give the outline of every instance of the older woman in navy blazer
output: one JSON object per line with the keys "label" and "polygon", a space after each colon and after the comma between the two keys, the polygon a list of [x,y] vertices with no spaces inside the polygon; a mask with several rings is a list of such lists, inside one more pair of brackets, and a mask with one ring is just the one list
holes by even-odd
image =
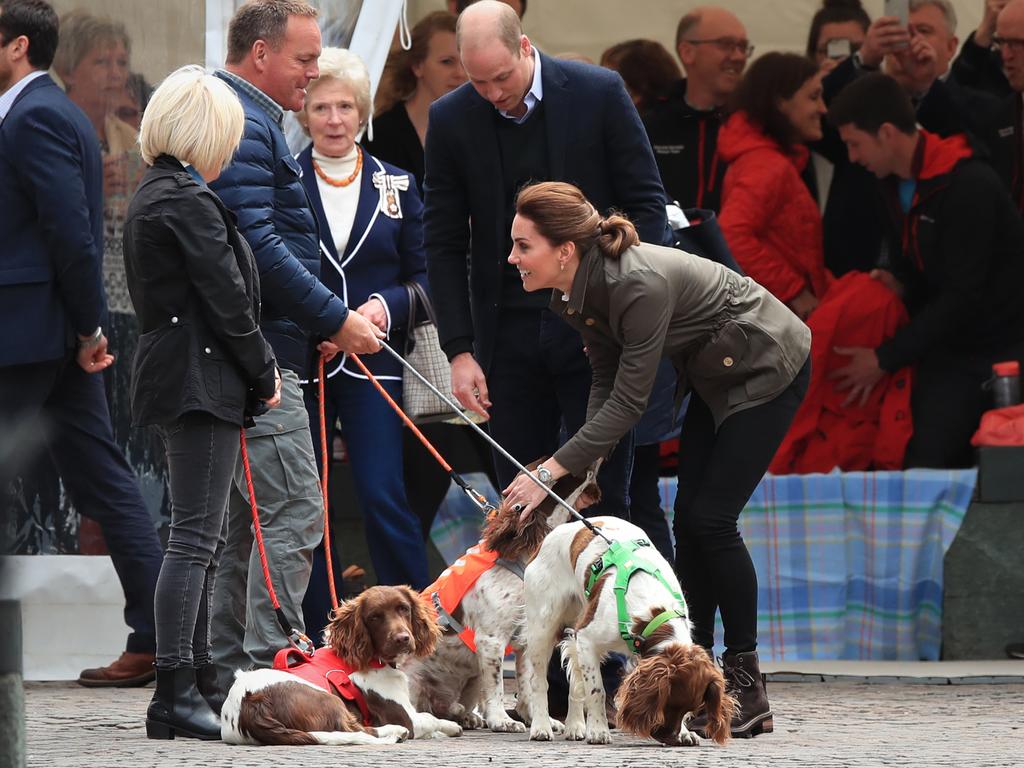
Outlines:
{"label": "older woman in navy blazer", "polygon": [[[298,117],[313,141],[298,157],[305,186],[320,227],[322,259],[321,279],[339,298],[386,332],[390,346],[402,350],[411,310],[405,282],[415,281],[426,287],[425,257],[422,245],[422,204],[412,174],[375,159],[355,143],[370,114],[369,77],[360,57],[344,49],[324,48],[319,61],[320,77],[308,85],[305,105]],[[325,418],[328,426],[340,421],[357,494],[364,514],[369,550],[379,584],[410,584],[419,589],[428,583],[425,545],[418,517],[410,510],[405,493],[402,460],[402,422],[348,354],[338,354],[325,364]],[[362,361],[395,400],[401,403],[402,371],[399,361],[380,353]],[[319,428],[319,410],[314,387],[306,397],[314,436]],[[332,351],[329,342],[320,347]]]}

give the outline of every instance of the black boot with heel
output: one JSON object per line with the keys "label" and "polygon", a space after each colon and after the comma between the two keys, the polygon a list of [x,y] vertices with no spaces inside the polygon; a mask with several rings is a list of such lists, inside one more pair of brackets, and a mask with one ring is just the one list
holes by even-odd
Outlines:
{"label": "black boot with heel", "polygon": [[196,669],[190,666],[173,669],[156,669],[156,691],[148,707],[146,719],[147,737],[151,739],[172,739],[176,736],[206,740],[219,740],[221,736],[220,720],[203,697],[196,684]]}
{"label": "black boot with heel", "polygon": [[226,692],[220,686],[216,667],[210,663],[195,666],[195,671],[197,688],[215,714],[219,717],[226,698]]}

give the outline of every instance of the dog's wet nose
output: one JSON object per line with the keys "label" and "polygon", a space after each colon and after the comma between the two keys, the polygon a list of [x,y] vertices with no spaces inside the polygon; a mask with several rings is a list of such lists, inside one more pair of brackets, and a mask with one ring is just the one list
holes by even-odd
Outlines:
{"label": "dog's wet nose", "polygon": [[408,649],[412,647],[412,638],[410,633],[406,632],[398,632],[393,636],[392,640],[395,646]]}

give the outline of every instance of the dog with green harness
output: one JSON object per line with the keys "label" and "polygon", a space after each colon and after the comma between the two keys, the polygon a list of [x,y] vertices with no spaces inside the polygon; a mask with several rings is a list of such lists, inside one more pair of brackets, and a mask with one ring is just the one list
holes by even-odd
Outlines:
{"label": "dog with green harness", "polygon": [[570,682],[569,712],[565,724],[565,738],[596,744],[611,743],[599,663],[611,652],[627,653],[633,664],[616,694],[617,722],[620,729],[673,746],[693,746],[699,743],[698,736],[686,728],[686,720],[702,712],[708,717],[707,736],[720,744],[728,741],[735,702],[726,692],[723,675],[703,648],[693,643],[686,605],[674,570],[646,538],[642,530],[623,519],[599,516],[586,522],[571,522],[556,527],[545,539],[535,559],[528,565],[524,577],[527,643],[531,672],[531,740],[552,740],[553,736],[547,709],[545,661],[559,638],[564,636],[561,647]]}

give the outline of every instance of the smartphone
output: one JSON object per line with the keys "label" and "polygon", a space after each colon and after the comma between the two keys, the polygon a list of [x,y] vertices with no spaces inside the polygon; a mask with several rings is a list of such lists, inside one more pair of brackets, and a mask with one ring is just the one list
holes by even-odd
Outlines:
{"label": "smartphone", "polygon": [[887,17],[895,17],[899,18],[901,26],[905,28],[909,25],[909,0],[885,0],[883,15]]}
{"label": "smartphone", "polygon": [[826,47],[827,58],[835,60],[843,59],[850,56],[852,52],[851,40],[844,38],[836,38],[828,41]]}

